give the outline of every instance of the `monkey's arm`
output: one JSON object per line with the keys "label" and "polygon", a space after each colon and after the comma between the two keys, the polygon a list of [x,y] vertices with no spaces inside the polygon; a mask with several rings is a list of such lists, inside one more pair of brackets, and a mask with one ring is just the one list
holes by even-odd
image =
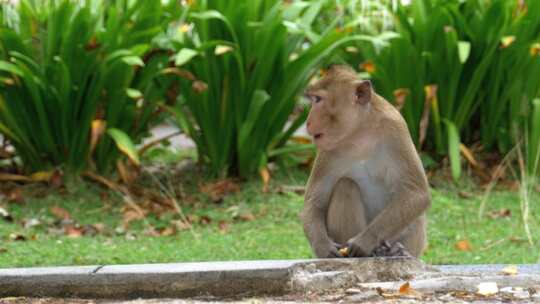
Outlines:
{"label": "monkey's arm", "polygon": [[431,206],[431,197],[427,180],[421,162],[412,145],[408,145],[411,148],[400,151],[400,162],[408,165],[404,167],[400,178],[395,186],[392,196],[384,209],[369,223],[368,227],[353,238],[347,243],[352,256],[364,256],[368,255],[383,241],[387,241],[397,235],[411,223],[425,212]]}
{"label": "monkey's arm", "polygon": [[341,256],[338,251],[338,246],[329,238],[326,225],[326,218],[331,192],[336,181],[335,175],[331,174],[327,171],[328,163],[325,156],[319,154],[316,159],[306,189],[304,208],[302,215],[303,217],[303,226],[305,234],[309,241],[316,256],[320,258],[337,257]]}

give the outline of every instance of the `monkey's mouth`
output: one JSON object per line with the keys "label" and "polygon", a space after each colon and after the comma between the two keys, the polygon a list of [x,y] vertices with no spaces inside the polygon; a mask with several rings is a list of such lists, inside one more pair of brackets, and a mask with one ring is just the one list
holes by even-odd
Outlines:
{"label": "monkey's mouth", "polygon": [[317,140],[321,138],[322,138],[323,134],[321,133],[316,134],[314,135],[314,139]]}

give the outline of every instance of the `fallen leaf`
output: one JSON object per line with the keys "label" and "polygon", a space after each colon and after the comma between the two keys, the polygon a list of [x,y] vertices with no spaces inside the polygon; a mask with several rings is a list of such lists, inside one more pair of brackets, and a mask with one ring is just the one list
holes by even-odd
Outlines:
{"label": "fallen leaf", "polygon": [[516,275],[518,274],[518,270],[517,266],[513,265],[510,265],[504,268],[503,267],[502,273],[505,275]]}
{"label": "fallen leaf", "polygon": [[7,182],[30,182],[32,181],[29,177],[22,175],[6,173],[0,173],[0,181]]}
{"label": "fallen leaf", "polygon": [[339,249],[339,253],[344,257],[348,257],[349,252],[349,248],[348,247],[344,247],[344,248]]}
{"label": "fallen leaf", "polygon": [[8,222],[13,222],[13,218],[9,212],[5,209],[1,207],[0,208],[0,218]]}
{"label": "fallen leaf", "polygon": [[278,187],[276,192],[280,194],[284,194],[292,192],[297,194],[299,195],[303,195],[305,192],[305,187],[303,186],[291,186],[283,185]]}
{"label": "fallen leaf", "polygon": [[68,225],[64,227],[64,232],[67,237],[72,238],[77,238],[81,237],[84,233],[84,229],[82,227],[75,225]]}
{"label": "fallen leaf", "polygon": [[50,208],[51,213],[59,220],[66,220],[71,219],[70,213],[65,209],[61,207],[55,206],[54,206]]}
{"label": "fallen leaf", "polygon": [[487,215],[492,219],[503,218],[510,217],[511,215],[511,210],[506,208],[502,208],[502,209],[490,211]]}
{"label": "fallen leaf", "polygon": [[41,172],[37,172],[30,175],[30,179],[34,182],[44,182],[48,183],[53,175],[54,171],[39,171]]}
{"label": "fallen leaf", "polygon": [[171,236],[176,234],[177,233],[176,226],[168,226],[160,231],[160,235],[163,236]]}
{"label": "fallen leaf", "polygon": [[257,218],[251,213],[242,213],[244,214],[240,214],[239,217],[240,220],[248,222],[251,221],[253,221]]}
{"label": "fallen leaf", "polygon": [[192,225],[188,222],[180,220],[178,220],[170,222],[173,223],[179,231],[187,230],[191,229]]}
{"label": "fallen leaf", "polygon": [[0,247],[0,254],[8,252],[8,250],[6,248],[2,247]]}
{"label": "fallen leaf", "polygon": [[120,158],[117,162],[117,171],[123,183],[129,185],[133,183],[138,177],[138,172],[135,166],[126,165]]}
{"label": "fallen leaf", "polygon": [[499,290],[498,289],[497,283],[493,282],[482,282],[477,286],[477,290],[478,288],[477,294],[484,296],[488,296],[496,294]]}
{"label": "fallen leaf", "polygon": [[204,215],[200,217],[200,224],[205,225],[210,224],[212,220],[209,216]]}
{"label": "fallen leaf", "polygon": [[140,220],[144,218],[146,216],[140,212],[136,210],[131,209],[127,209],[123,214],[123,223],[124,227],[127,227],[128,226],[130,222]]}
{"label": "fallen leaf", "polygon": [[218,226],[218,228],[221,234],[225,234],[229,232],[230,228],[230,225],[226,222],[222,220],[223,221],[219,221]]}
{"label": "fallen leaf", "polygon": [[470,242],[469,241],[465,239],[466,240],[462,240],[458,241],[455,245],[455,248],[460,251],[470,251],[472,250],[472,246]]}
{"label": "fallen leaf", "polygon": [[224,180],[213,183],[205,184],[207,185],[200,186],[200,191],[206,194],[210,197],[213,202],[219,202],[227,195],[233,193],[239,192],[240,188],[238,184],[229,179]]}
{"label": "fallen leaf", "polygon": [[24,198],[22,190],[20,187],[15,187],[17,188],[14,188],[6,194],[6,201],[12,203],[23,203],[25,199]]}
{"label": "fallen leaf", "polygon": [[26,229],[28,229],[41,225],[41,221],[40,220],[35,218],[31,218],[23,221],[23,227]]}
{"label": "fallen leaf", "polygon": [[469,199],[475,197],[473,193],[465,191],[458,191],[458,195],[462,198]]}
{"label": "fallen leaf", "polygon": [[59,188],[63,186],[64,185],[63,176],[62,172],[59,170],[55,170],[49,180],[49,185],[54,188]]}
{"label": "fallen leaf", "polygon": [[27,239],[24,235],[16,233],[12,233],[9,235],[9,239],[12,241],[26,241]]}
{"label": "fallen leaf", "polygon": [[260,170],[260,175],[263,182],[263,187],[262,191],[263,193],[267,193],[268,192],[268,188],[269,182],[271,178],[270,172],[269,172],[268,168],[265,167]]}
{"label": "fallen leaf", "polygon": [[409,292],[410,292],[411,288],[410,289],[410,284],[411,283],[408,282],[404,283],[404,284],[400,286],[399,291],[400,294],[405,294]]}

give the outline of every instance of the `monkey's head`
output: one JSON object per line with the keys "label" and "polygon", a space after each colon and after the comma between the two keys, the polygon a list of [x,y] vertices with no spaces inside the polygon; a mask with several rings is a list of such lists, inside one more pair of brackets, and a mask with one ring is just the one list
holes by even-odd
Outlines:
{"label": "monkey's head", "polygon": [[361,128],[362,122],[367,121],[370,109],[373,94],[372,89],[371,82],[367,80],[360,80],[354,70],[347,66],[334,65],[327,70],[323,78],[307,88],[305,95],[311,102],[311,109],[307,121],[307,131],[313,137],[317,148],[321,150],[330,151],[339,146],[342,141],[353,134]]}

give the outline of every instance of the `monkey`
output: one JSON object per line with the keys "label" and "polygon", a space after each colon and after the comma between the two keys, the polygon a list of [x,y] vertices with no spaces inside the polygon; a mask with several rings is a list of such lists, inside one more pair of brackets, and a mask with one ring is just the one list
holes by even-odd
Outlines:
{"label": "monkey", "polygon": [[313,139],[318,151],[307,183],[302,214],[303,228],[315,256],[319,258],[366,257],[382,251],[391,251],[388,244],[396,244],[403,247],[412,256],[419,257],[426,247],[426,211],[431,205],[431,196],[425,171],[404,119],[395,107],[375,92],[370,80],[361,80],[352,68],[342,65],[332,65],[321,79],[308,86],[304,96],[310,101],[311,105],[306,124],[308,133]]}

